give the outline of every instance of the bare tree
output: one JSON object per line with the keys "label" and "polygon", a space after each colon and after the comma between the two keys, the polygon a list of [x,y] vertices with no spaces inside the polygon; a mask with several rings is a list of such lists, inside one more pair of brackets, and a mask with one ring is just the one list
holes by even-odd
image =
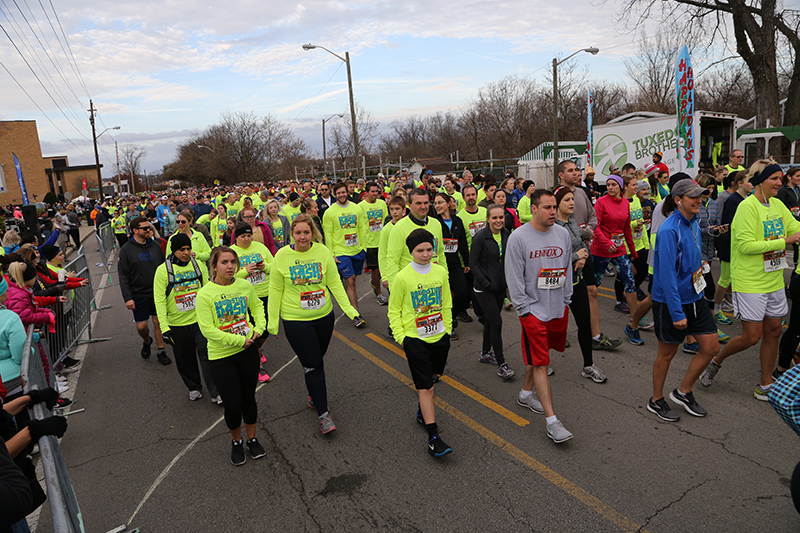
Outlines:
{"label": "bare tree", "polygon": [[144,147],[133,144],[128,144],[121,147],[119,156],[120,160],[120,168],[123,175],[127,177],[131,185],[136,186],[141,169],[141,165],[147,153]]}
{"label": "bare tree", "polygon": [[293,175],[294,166],[304,166],[308,160],[306,145],[289,128],[270,115],[258,118],[253,112],[222,113],[220,122],[207,128],[203,133],[192,137],[178,148],[178,158],[170,168],[171,176],[198,184],[202,183],[209,184],[216,180],[229,184],[248,181],[268,181]]}
{"label": "bare tree", "polygon": [[675,84],[674,65],[677,52],[685,43],[681,34],[675,33],[660,33],[649,39],[643,29],[641,33],[642,39],[636,54],[633,58],[624,60],[625,70],[635,89],[632,95],[631,102],[637,109],[669,114],[675,113]]}
{"label": "bare tree", "polygon": [[755,91],[758,126],[764,126],[768,119],[772,125],[781,124],[781,117],[777,49],[779,37],[793,50],[792,71],[787,89],[787,99],[783,121],[786,126],[800,124],[800,35],[800,10],[779,7],[777,0],[625,0],[622,21],[629,22],[633,19],[634,24],[641,27],[645,20],[656,17],[653,11],[661,11],[659,18],[663,20],[687,20],[684,36],[689,42],[724,42],[731,25],[736,45],[736,51],[744,61],[750,71]]}
{"label": "bare tree", "polygon": [[[349,111],[343,113],[343,120],[337,122],[328,129],[328,142],[332,149],[333,154],[340,160],[342,165],[346,165],[347,160],[352,161],[354,157],[351,117]],[[356,120],[359,143],[359,151],[362,156],[370,156],[378,143],[377,132],[379,123],[373,120],[371,113],[360,105],[356,103]],[[362,162],[356,162],[354,165]]]}

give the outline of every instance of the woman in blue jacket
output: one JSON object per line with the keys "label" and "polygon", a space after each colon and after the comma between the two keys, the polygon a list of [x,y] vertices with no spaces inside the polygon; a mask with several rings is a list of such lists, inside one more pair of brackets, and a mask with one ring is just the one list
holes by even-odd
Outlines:
{"label": "woman in blue jacket", "polygon": [[653,395],[646,408],[665,421],[674,422],[681,418],[672,410],[664,397],[663,388],[671,361],[687,335],[694,335],[700,349],[693,357],[680,385],[670,393],[670,398],[684,407],[691,415],[701,417],[708,413],[695,401],[692,392],[693,386],[719,348],[716,325],[710,308],[703,299],[705,286],[704,271],[708,263],[703,261],[701,250],[702,242],[697,215],[704,195],[708,195],[709,191],[690,179],[683,179],[674,185],[664,202],[663,213],[670,213],[659,229],[654,261],[653,288],[653,316],[658,344],[657,357],[653,365]]}

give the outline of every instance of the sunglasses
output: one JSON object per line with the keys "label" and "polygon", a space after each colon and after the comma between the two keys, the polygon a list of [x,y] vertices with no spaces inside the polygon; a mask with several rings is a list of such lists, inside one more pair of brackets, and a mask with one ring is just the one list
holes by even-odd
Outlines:
{"label": "sunglasses", "polygon": [[185,220],[179,220],[178,222],[177,220],[178,224],[185,224],[189,222]]}
{"label": "sunglasses", "polygon": [[149,227],[139,227],[135,228],[138,230],[145,231],[150,231],[152,228],[148,226]]}

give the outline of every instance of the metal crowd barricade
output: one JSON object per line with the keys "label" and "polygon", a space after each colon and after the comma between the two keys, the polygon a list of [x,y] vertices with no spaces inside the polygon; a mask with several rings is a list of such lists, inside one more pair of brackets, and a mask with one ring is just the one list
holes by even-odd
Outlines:
{"label": "metal crowd barricade", "polygon": [[[58,439],[54,436],[43,436],[38,442],[42,466],[45,475],[46,491],[53,523],[53,530],[57,533],[81,533],[85,531],[79,506]],[[21,371],[22,378],[26,384],[25,391],[47,389],[47,381],[41,359],[33,341],[33,324],[27,328],[27,337],[24,349]],[[53,415],[47,408],[45,404],[39,403],[30,408],[32,418],[42,419]],[[56,379],[52,373],[53,366],[51,363],[51,380]]]}
{"label": "metal crowd barricade", "polygon": [[105,222],[99,226],[95,232],[96,237],[103,267],[109,282],[107,286],[113,285],[113,280],[111,274],[116,272],[116,270],[111,270],[109,259],[110,254],[115,248],[117,242],[112,228],[110,222]]}
{"label": "metal crowd barricade", "polygon": [[[46,333],[45,338],[47,347],[54,365],[62,360],[75,345],[111,340],[110,338],[97,338],[93,336],[92,327],[92,312],[99,310],[110,308],[111,306],[96,307],[92,278],[84,248],[81,246],[76,257],[63,268],[67,271],[74,271],[77,277],[88,279],[88,285],[65,291],[63,295],[67,297],[67,303],[58,302],[55,306],[56,322],[55,333]],[[82,338],[87,330],[89,338]]]}

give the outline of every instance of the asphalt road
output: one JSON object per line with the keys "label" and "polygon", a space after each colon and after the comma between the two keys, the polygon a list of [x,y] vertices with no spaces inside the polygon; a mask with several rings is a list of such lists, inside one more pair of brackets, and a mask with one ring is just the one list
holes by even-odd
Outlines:
{"label": "asphalt road", "polygon": [[[580,377],[581,362],[574,323],[568,337],[573,346],[563,354],[552,352],[552,383],[556,413],[576,438],[559,446],[546,437],[544,417],[515,405],[523,374],[518,321],[513,311],[503,312],[506,358],[519,375],[504,383],[490,366],[477,363],[482,329],[476,322],[458,327],[459,340],[453,342],[445,378],[437,387],[437,420],[443,437],[456,452],[438,461],[427,454],[425,432],[415,421],[416,401],[407,365],[386,333],[386,309],[377,306],[364,275],[357,281],[367,327],[356,330],[346,318],[339,321],[325,361],[330,405],[338,430],[327,437],[320,434],[315,412],[307,408],[302,370],[283,336],[265,343],[271,381],[259,389],[258,437],[268,452],[265,458],[235,468],[229,463],[230,438],[221,419],[222,409],[207,398],[191,403],[174,365],[165,367],[139,356],[140,340],[116,285],[101,292],[100,304],[114,306],[97,314],[93,335],[113,340],[87,345],[79,374],[72,376],[69,394],[85,412],[71,416],[62,444],[88,532],[103,532],[124,524],[145,532],[184,531],[619,531],[752,531],[767,527],[772,531],[798,531],[800,522],[789,497],[788,480],[800,456],[797,439],[768,404],[752,398],[759,372],[756,349],[727,360],[712,388],[695,387],[696,398],[711,413],[704,419],[683,414],[678,424],[664,423],[646,410],[656,343],[653,333],[643,332],[644,346],[625,344],[616,352],[595,352],[596,363],[609,378],[604,385]],[[603,297],[600,303],[604,331],[621,339],[626,318],[612,310],[613,298]],[[678,386],[690,356],[678,353],[666,389]],[[732,336],[741,331],[737,323],[722,328]],[[88,244],[91,266],[98,261],[94,246]],[[102,269],[94,268],[96,285],[100,285]],[[39,530],[47,530],[47,518],[42,517]]]}

